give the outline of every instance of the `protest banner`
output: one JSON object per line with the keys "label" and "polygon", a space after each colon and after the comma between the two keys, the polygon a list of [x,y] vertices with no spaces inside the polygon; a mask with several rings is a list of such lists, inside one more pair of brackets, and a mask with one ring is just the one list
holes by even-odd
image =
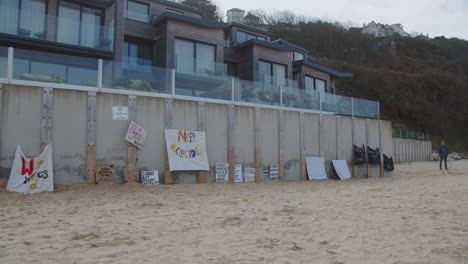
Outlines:
{"label": "protest banner", "polygon": [[132,121],[131,121],[126,135],[125,140],[129,142],[137,147],[141,149],[143,147],[144,141],[145,141],[147,132],[140,126],[134,122]]}
{"label": "protest banner", "polygon": [[126,106],[113,106],[112,109],[113,120],[128,120],[128,107]]}
{"label": "protest banner", "polygon": [[54,191],[53,178],[53,165],[52,146],[50,143],[39,156],[34,158],[27,158],[19,145],[17,147],[7,186],[7,190],[15,192],[26,193],[39,193],[45,191]]}
{"label": "protest banner", "polygon": [[141,171],[140,175],[141,181],[142,184],[147,185],[159,185],[159,176],[158,171]]}
{"label": "protest banner", "polygon": [[165,129],[165,134],[166,144],[170,170],[171,171],[192,171],[203,170],[208,171],[209,169],[208,158],[206,148],[206,137],[205,132]]}
{"label": "protest banner", "polygon": [[243,180],[242,168],[242,164],[235,164],[234,167],[234,181],[237,182],[242,182]]}

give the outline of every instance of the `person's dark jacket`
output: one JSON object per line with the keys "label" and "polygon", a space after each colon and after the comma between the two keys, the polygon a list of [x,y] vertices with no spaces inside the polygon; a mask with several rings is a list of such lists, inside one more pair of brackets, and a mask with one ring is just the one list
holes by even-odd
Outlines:
{"label": "person's dark jacket", "polygon": [[442,145],[439,149],[439,156],[444,158],[448,156],[449,152],[448,147],[446,145]]}

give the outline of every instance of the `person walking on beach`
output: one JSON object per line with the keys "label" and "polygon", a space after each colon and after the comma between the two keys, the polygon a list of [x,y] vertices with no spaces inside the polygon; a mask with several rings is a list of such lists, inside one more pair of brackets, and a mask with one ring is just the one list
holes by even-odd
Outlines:
{"label": "person walking on beach", "polygon": [[442,161],[446,162],[445,163],[445,169],[448,170],[447,165],[447,159],[449,152],[448,148],[445,144],[444,140],[442,140],[441,143],[441,145],[438,152],[440,159],[440,170],[442,170]]}

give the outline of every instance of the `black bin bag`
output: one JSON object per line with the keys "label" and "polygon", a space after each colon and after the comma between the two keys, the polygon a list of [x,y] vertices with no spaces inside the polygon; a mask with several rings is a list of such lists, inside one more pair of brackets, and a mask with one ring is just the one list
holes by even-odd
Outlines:
{"label": "black bin bag", "polygon": [[365,155],[365,148],[363,144],[362,148],[358,147],[359,146],[354,145],[354,164],[356,165],[360,165],[368,163]]}
{"label": "black bin bag", "polygon": [[394,158],[390,157],[391,158],[387,157],[384,153],[383,157],[384,161],[384,169],[388,171],[392,171],[394,170],[394,166],[393,159]]}
{"label": "black bin bag", "polygon": [[373,149],[368,146],[367,145],[368,156],[369,164],[381,164],[380,157],[380,155],[379,148]]}

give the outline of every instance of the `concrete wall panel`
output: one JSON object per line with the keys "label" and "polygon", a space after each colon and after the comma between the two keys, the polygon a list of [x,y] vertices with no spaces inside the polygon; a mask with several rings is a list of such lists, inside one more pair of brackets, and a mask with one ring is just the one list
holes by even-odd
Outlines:
{"label": "concrete wall panel", "polygon": [[124,120],[113,120],[112,113],[112,106],[128,106],[128,96],[115,94],[97,93],[96,128],[96,164],[113,164],[116,171],[116,182],[121,183],[123,180],[123,169],[127,167],[127,154],[128,146],[125,140],[125,136],[128,129],[128,121]]}
{"label": "concrete wall panel", "polygon": [[[392,125],[391,121],[382,121],[382,153],[389,157],[393,155],[394,152],[393,146],[394,146],[392,138]],[[393,173],[388,171],[384,171],[384,177],[390,177],[394,174]],[[394,155],[393,159],[395,163],[395,158]]]}
{"label": "concrete wall panel", "polygon": [[165,100],[159,98],[137,97],[137,104],[136,123],[143,127],[147,132],[147,136],[143,148],[137,150],[137,168],[143,170],[158,170],[160,179],[164,178],[164,169],[165,139],[164,135],[165,127],[164,129],[165,115]]}
{"label": "concrete wall panel", "polygon": [[85,181],[86,175],[86,155],[87,113],[87,102],[88,96],[87,92],[75,91],[69,91],[58,89],[54,89],[53,96],[52,142],[53,146],[54,176],[54,182],[57,184],[68,184],[77,183]]}
{"label": "concrete wall panel", "polygon": [[313,157],[318,157],[319,155],[319,115],[313,114],[306,114],[308,113],[304,114],[304,126],[305,134],[304,136],[306,156]]}
{"label": "concrete wall panel", "polygon": [[322,134],[323,138],[321,138],[320,143],[323,144],[321,147],[323,151],[321,156],[325,157],[325,165],[328,177],[331,178],[333,175],[333,173],[331,165],[331,161],[337,159],[337,146],[336,121],[336,117],[334,116],[323,115],[322,118],[323,133]]}
{"label": "concrete wall panel", "polygon": [[301,150],[300,139],[300,114],[297,112],[284,111],[285,121],[285,156],[284,154],[285,162],[285,179],[288,181],[298,181],[301,179],[300,170],[300,154]]}
{"label": "concrete wall panel", "polygon": [[352,119],[349,117],[340,117],[338,120],[338,125],[337,129],[338,135],[338,158],[341,160],[346,160],[350,169],[351,169],[352,165],[353,152],[352,137]]}
{"label": "concrete wall panel", "polygon": [[228,154],[228,105],[216,104],[205,104],[207,147],[210,168],[210,172],[206,172],[206,178],[208,182],[214,182],[215,178],[215,164],[223,162],[224,163],[228,162],[227,152]]}
{"label": "concrete wall panel", "polygon": [[[370,119],[369,122],[369,128],[368,143],[369,146],[374,149],[379,147],[379,121],[377,120]],[[372,178],[380,178],[380,166],[378,165],[371,165],[371,174]]]}
{"label": "concrete wall panel", "polygon": [[25,155],[31,157],[40,155],[41,133],[41,121],[42,89],[29,87],[4,85],[1,108],[0,145],[0,168],[5,168],[5,170],[0,170],[0,177],[7,177],[12,166],[15,153],[17,146],[20,145]]}
{"label": "concrete wall panel", "polygon": [[278,164],[279,161],[278,156],[279,149],[278,124],[278,110],[266,109],[260,109],[260,131],[261,153],[261,166],[268,166],[271,164]]}
{"label": "concrete wall panel", "polygon": [[[354,120],[355,126],[355,136],[354,134],[355,141],[355,145],[359,147],[361,147],[367,143],[366,140],[366,119],[359,118],[355,118]],[[367,178],[367,165],[359,165],[361,166],[357,166],[357,173],[356,178]]]}
{"label": "concrete wall panel", "polygon": [[255,135],[254,136],[255,127],[254,108],[248,107],[242,107],[236,106],[235,109],[234,131],[235,153],[235,157],[236,163],[241,164],[243,168],[249,167],[253,169],[254,165]]}

